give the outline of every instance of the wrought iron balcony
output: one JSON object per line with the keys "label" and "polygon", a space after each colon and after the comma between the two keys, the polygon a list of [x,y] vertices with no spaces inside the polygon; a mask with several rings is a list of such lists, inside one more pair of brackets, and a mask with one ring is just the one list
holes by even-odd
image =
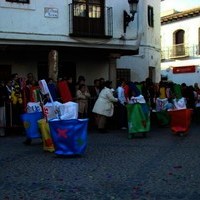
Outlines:
{"label": "wrought iron balcony", "polygon": [[189,56],[188,51],[188,47],[185,46],[185,44],[180,44],[176,45],[173,45],[170,53],[170,58],[185,57]]}
{"label": "wrought iron balcony", "polygon": [[82,4],[77,4],[71,3],[73,4],[69,4],[69,32],[70,36],[84,37],[103,38],[112,38],[113,34],[113,16],[112,7],[101,7],[95,6],[87,8],[88,7]]}
{"label": "wrought iron balcony", "polygon": [[195,45],[189,46],[184,44],[180,44],[178,45],[174,45],[170,47],[162,48],[161,58],[162,60],[167,59],[173,59],[189,57],[199,57],[200,53],[200,45]]}
{"label": "wrought iron balcony", "polygon": [[196,48],[197,50],[197,55],[199,55],[200,57],[200,43],[199,43]]}

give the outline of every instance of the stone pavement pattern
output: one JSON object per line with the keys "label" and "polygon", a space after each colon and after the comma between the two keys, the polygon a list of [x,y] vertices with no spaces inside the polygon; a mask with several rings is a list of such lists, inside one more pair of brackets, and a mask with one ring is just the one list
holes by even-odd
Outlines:
{"label": "stone pavement pattern", "polygon": [[100,134],[93,132],[89,132],[88,137],[88,146],[85,155],[81,157],[63,158],[57,157],[54,153],[44,152],[41,144],[36,141],[30,146],[25,146],[21,143],[25,140],[25,136],[16,136],[0,138],[0,200],[60,200],[159,200],[200,200],[200,125],[193,124],[187,137],[174,136],[169,128],[163,128],[153,127],[151,131],[147,134],[147,138],[141,138],[127,139],[127,131],[112,131],[107,134]]}

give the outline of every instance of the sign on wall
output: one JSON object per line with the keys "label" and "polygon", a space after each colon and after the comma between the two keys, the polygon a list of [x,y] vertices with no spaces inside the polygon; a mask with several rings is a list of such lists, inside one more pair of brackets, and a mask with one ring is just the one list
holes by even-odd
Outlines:
{"label": "sign on wall", "polygon": [[177,67],[173,67],[173,74],[184,73],[194,73],[195,71],[195,66],[193,65],[194,66],[189,66]]}
{"label": "sign on wall", "polygon": [[56,8],[49,8],[45,7],[44,10],[44,16],[48,18],[58,18],[58,9]]}

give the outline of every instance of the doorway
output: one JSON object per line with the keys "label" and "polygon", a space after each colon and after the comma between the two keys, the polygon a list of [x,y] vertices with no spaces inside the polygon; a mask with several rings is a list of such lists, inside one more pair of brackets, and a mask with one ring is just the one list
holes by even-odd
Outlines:
{"label": "doorway", "polygon": [[149,70],[149,77],[154,83],[155,79],[155,67],[151,67],[150,65]]}
{"label": "doorway", "polygon": [[11,65],[0,65],[0,80],[4,80],[4,81],[9,79],[11,76]]}

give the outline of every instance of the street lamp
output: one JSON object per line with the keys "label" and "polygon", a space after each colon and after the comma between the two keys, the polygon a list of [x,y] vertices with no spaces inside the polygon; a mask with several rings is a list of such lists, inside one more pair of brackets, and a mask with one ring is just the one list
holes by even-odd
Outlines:
{"label": "street lamp", "polygon": [[123,20],[124,29],[124,33],[126,33],[126,27],[130,24],[128,23],[134,20],[134,16],[137,11],[137,5],[139,0],[128,0],[129,5],[130,9],[130,14],[132,15],[129,15],[124,9],[124,20],[123,18],[124,22]]}

